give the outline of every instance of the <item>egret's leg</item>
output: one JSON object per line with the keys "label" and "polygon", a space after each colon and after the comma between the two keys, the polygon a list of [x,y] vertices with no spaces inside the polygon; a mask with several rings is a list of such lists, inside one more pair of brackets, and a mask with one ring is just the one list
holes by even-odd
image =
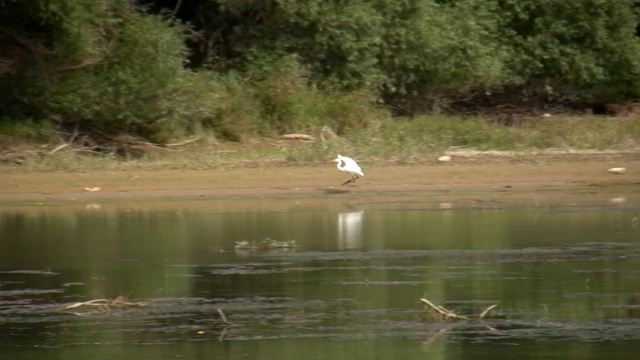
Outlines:
{"label": "egret's leg", "polygon": [[356,181],[356,180],[360,178],[356,175],[352,175],[352,178],[342,184],[342,186],[345,186]]}

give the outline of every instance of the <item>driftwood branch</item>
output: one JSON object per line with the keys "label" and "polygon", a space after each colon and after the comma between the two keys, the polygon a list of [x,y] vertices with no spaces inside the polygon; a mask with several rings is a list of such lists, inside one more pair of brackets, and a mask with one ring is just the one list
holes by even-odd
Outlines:
{"label": "driftwood branch", "polygon": [[479,316],[480,319],[482,319],[492,310],[496,307],[497,307],[497,304],[493,304],[485,309]]}
{"label": "driftwood branch", "polygon": [[163,146],[168,147],[173,147],[186,145],[190,143],[194,142],[200,139],[199,135],[195,137],[181,142],[175,143],[166,144]]}
{"label": "driftwood branch", "polygon": [[[425,311],[429,314],[431,319],[450,320],[456,320],[465,321],[473,319],[475,317],[456,314],[456,313],[441,306],[433,304],[432,302],[422,297],[419,301],[425,305]],[[477,318],[482,319],[492,310],[498,305],[494,304],[485,309]]]}
{"label": "driftwood branch", "polygon": [[265,239],[250,242],[248,241],[242,241],[236,242],[235,248],[238,250],[261,250],[284,249],[291,249],[297,247],[296,241],[292,239],[293,240],[285,240],[281,241],[268,238],[267,236]]}
{"label": "driftwood branch", "polygon": [[223,311],[221,310],[223,309],[218,308],[217,311],[219,314],[222,320],[225,324],[229,324],[229,322],[226,317]]}
{"label": "driftwood branch", "polygon": [[443,307],[434,304],[430,301],[424,298],[421,298],[420,301],[427,306],[425,306],[425,310],[431,311],[438,315],[445,320],[467,320],[469,319],[465,316],[458,315],[451,311]]}
{"label": "driftwood branch", "polygon": [[[135,307],[143,307],[147,304],[142,302],[131,301],[121,296],[114,299],[96,299],[84,302],[79,302],[63,307],[62,310],[86,310],[83,312],[73,312],[73,314],[81,316],[95,314],[111,313],[116,310],[122,310]],[[89,311],[85,311],[89,309]]]}
{"label": "driftwood branch", "polygon": [[68,147],[73,145],[79,133],[79,128],[80,127],[76,126],[73,133],[67,142],[60,145],[48,152],[48,155],[52,155],[61,150]]}
{"label": "driftwood branch", "polygon": [[61,150],[69,146],[69,143],[65,143],[58,146],[52,150],[47,153],[50,155],[54,154],[60,150]]}
{"label": "driftwood branch", "polygon": [[178,148],[198,141],[201,137],[197,136],[179,142],[171,143],[154,143],[140,140],[132,136],[126,135],[120,135],[114,136],[101,132],[93,132],[98,135],[97,140],[88,133],[83,133],[77,125],[72,132],[64,132],[60,134],[66,138],[66,142],[56,146],[45,154],[50,156],[56,154],[62,150],[77,152],[100,153],[108,152],[115,153],[127,153],[140,154],[152,151],[172,151]]}
{"label": "driftwood branch", "polygon": [[315,138],[309,135],[303,134],[284,134],[286,135],[282,135],[281,138],[287,140],[298,140],[311,141],[315,141]]}

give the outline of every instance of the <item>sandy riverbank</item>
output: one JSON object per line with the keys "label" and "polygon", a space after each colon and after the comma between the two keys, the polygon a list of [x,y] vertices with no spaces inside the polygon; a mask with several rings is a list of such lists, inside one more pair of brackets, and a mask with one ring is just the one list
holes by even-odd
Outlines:
{"label": "sandy riverbank", "polygon": [[[362,164],[366,176],[353,185],[344,187],[339,185],[349,178],[348,174],[338,172],[332,164],[311,166],[273,166],[220,170],[126,170],[75,172],[24,172],[17,168],[4,168],[0,174],[0,203],[12,203],[21,201],[116,199],[127,199],[206,196],[211,197],[246,196],[310,196],[346,192],[355,194],[427,191],[443,192],[458,191],[479,191],[496,189],[524,191],[533,191],[539,189],[571,189],[593,187],[619,187],[640,188],[640,156],[626,155],[622,156],[593,159],[570,159],[554,158],[543,161],[502,161],[456,162],[409,166],[384,166],[378,167],[373,164]],[[606,170],[611,167],[624,167],[628,170],[622,175],[610,174]]]}

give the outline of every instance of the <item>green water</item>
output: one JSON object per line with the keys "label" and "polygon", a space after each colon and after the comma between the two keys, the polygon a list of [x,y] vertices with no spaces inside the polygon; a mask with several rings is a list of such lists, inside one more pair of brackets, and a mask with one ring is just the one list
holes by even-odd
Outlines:
{"label": "green water", "polygon": [[[547,196],[436,196],[416,194],[399,199],[390,197],[366,198],[348,194],[328,195],[329,200],[301,199],[144,203],[86,204],[55,206],[0,206],[0,359],[212,359],[552,359],[638,359],[640,339],[640,199],[637,192],[620,193],[558,194]],[[499,304],[483,321],[444,323],[425,320],[419,298],[426,298],[460,314],[478,314],[489,305]],[[295,240],[296,248],[244,250],[234,248],[237,242],[266,239]],[[139,306],[64,308],[75,303],[124,296]],[[218,309],[227,317],[225,324]]]}

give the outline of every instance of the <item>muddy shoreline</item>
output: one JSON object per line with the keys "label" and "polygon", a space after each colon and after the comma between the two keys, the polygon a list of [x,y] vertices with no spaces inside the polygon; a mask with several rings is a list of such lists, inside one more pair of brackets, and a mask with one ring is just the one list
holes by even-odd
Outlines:
{"label": "muddy shoreline", "polygon": [[[18,202],[47,201],[80,201],[103,200],[124,201],[136,199],[183,198],[213,198],[300,197],[319,197],[335,194],[350,194],[354,196],[374,196],[384,194],[400,194],[408,192],[430,192],[443,194],[453,192],[503,191],[518,192],[612,188],[631,191],[640,189],[640,156],[633,155],[581,160],[555,158],[537,162],[500,161],[456,162],[407,166],[376,166],[372,164],[363,164],[364,177],[358,180],[356,184],[344,187],[340,185],[349,175],[340,172],[331,165],[272,166],[218,170],[110,170],[75,172],[24,172],[17,168],[4,168],[0,173],[0,204],[6,205]],[[626,167],[626,174],[612,174],[606,171],[611,167]]]}

